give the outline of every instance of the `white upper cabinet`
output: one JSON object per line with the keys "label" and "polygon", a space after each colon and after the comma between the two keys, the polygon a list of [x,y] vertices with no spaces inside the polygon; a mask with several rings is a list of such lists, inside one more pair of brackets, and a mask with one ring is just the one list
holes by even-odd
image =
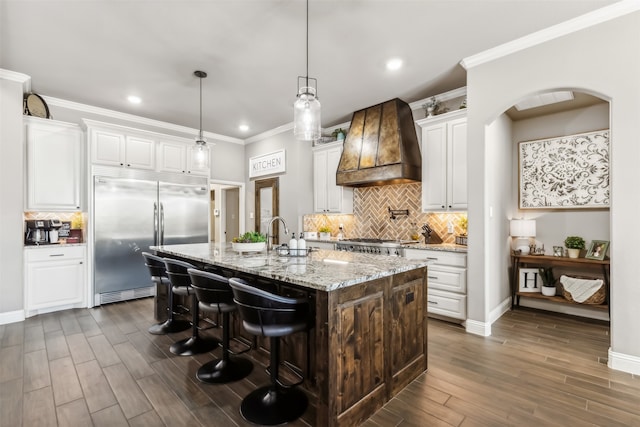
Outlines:
{"label": "white upper cabinet", "polygon": [[353,213],[353,189],[349,187],[345,187],[336,185],[336,173],[342,151],[342,141],[314,148],[313,154],[314,194],[314,211],[322,213]]}
{"label": "white upper cabinet", "polygon": [[152,139],[143,138],[131,136],[126,136],[125,141],[125,155],[124,160],[125,166],[138,169],[146,169],[151,170],[155,169],[155,141]]}
{"label": "white upper cabinet", "polygon": [[450,210],[467,210],[467,127],[466,110],[459,110],[454,112],[417,121],[422,128],[422,212]]}
{"label": "white upper cabinet", "polygon": [[26,210],[57,211],[77,211],[81,209],[81,195],[83,186],[82,171],[82,150],[83,133],[79,126],[62,122],[31,117],[25,117],[27,155]]}
{"label": "white upper cabinet", "polygon": [[145,170],[154,170],[161,172],[201,175],[209,176],[209,160],[208,155],[203,166],[194,161],[196,147],[192,140],[175,136],[89,120],[85,120],[89,133],[91,152],[91,163],[96,164]]}
{"label": "white upper cabinet", "polygon": [[207,156],[203,165],[199,166],[195,160],[197,147],[192,143],[188,144],[183,142],[163,141],[159,144],[158,155],[158,171],[186,174],[203,175],[208,176],[209,172],[208,151],[206,151]]}
{"label": "white upper cabinet", "polygon": [[125,133],[115,132],[98,129],[91,129],[90,134],[92,153],[92,163],[113,166],[119,166],[140,169],[152,170],[155,169],[155,140],[136,136],[125,135]]}
{"label": "white upper cabinet", "polygon": [[187,161],[187,152],[185,144],[168,142],[164,141],[160,143],[158,153],[158,171],[181,173],[186,173],[187,169],[186,165]]}

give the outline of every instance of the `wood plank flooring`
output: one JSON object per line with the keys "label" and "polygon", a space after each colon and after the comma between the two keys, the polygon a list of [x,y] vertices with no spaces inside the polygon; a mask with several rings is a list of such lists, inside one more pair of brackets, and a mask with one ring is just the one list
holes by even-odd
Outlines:
{"label": "wood plank flooring", "polygon": [[[247,426],[238,411],[241,398],[269,380],[259,362],[248,379],[228,385],[200,384],[194,377],[198,367],[220,353],[220,348],[209,354],[180,358],[168,352],[169,344],[188,335],[188,331],[168,336],[152,336],[146,331],[153,322],[153,299],[143,299],[88,309],[69,310],[32,317],[23,322],[0,326],[0,426]],[[362,425],[367,427],[392,426],[640,426],[640,377],[607,369],[606,361],[609,344],[608,324],[532,310],[521,309],[506,314],[493,325],[493,336],[484,338],[468,334],[459,326],[433,319],[429,321],[429,369]],[[293,426],[313,426],[312,407]],[[219,335],[220,329],[208,329],[204,334]]]}

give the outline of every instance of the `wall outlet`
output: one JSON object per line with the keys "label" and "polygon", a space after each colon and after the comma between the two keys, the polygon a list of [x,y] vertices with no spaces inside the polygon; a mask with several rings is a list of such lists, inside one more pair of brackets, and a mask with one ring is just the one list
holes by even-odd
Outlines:
{"label": "wall outlet", "polygon": [[449,234],[453,234],[454,232],[454,227],[452,221],[448,221],[447,227],[447,231]]}
{"label": "wall outlet", "polygon": [[254,213],[252,212],[249,213],[249,218],[252,219],[254,219]]}

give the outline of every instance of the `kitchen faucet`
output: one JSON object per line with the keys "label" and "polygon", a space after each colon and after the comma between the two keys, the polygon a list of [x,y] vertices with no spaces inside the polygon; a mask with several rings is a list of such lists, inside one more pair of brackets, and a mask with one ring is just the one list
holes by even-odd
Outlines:
{"label": "kitchen faucet", "polygon": [[272,225],[274,221],[279,220],[281,221],[284,227],[285,236],[286,235],[290,234],[285,221],[284,220],[284,219],[279,216],[274,216],[269,222],[267,228],[266,238],[267,240],[267,252],[269,252],[270,251],[272,247],[272,243],[270,233],[272,229]]}

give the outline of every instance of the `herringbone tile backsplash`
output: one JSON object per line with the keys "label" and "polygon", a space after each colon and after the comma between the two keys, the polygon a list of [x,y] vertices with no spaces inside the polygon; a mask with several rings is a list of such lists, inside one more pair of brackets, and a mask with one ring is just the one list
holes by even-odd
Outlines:
{"label": "herringbone tile backsplash", "polygon": [[[354,215],[345,215],[317,214],[304,216],[304,231],[316,231],[323,226],[330,226],[332,237],[337,236],[339,225],[343,224],[345,232],[347,238],[409,239],[412,233],[416,228],[421,232],[422,225],[426,223],[439,235],[445,243],[455,243],[455,235],[463,233],[460,223],[461,218],[466,218],[466,213],[421,213],[421,183],[414,183],[360,188],[354,188]],[[395,219],[390,218],[389,209],[396,210],[408,210],[410,215],[400,215]],[[449,234],[446,228],[449,222],[453,224],[454,234]]]}

